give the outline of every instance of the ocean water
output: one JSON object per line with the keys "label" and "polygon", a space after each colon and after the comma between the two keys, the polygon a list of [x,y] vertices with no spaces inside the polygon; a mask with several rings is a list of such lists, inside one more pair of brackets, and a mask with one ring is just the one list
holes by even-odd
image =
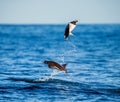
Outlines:
{"label": "ocean water", "polygon": [[[99,25],[97,24],[89,25],[79,25],[75,28],[73,32],[74,36],[69,37],[68,41],[65,40],[63,36],[65,27],[67,25],[0,25],[0,102],[120,102],[120,24],[110,24],[112,25],[104,24]],[[67,64],[66,68],[68,73],[66,74],[57,70],[48,68],[48,66],[44,64],[44,60],[50,60],[55,61],[61,64]]]}

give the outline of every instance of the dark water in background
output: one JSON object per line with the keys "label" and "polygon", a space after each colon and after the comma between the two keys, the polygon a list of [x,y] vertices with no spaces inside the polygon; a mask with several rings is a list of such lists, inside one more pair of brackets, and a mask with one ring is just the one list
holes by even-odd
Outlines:
{"label": "dark water in background", "polygon": [[[65,25],[0,25],[0,102],[120,102],[120,25],[81,25],[77,26],[73,32],[75,36],[73,37],[69,37],[69,41],[64,40],[63,36]],[[43,62],[45,60],[51,60],[56,61],[62,64],[67,62],[67,67],[68,75],[58,71],[49,69]]]}

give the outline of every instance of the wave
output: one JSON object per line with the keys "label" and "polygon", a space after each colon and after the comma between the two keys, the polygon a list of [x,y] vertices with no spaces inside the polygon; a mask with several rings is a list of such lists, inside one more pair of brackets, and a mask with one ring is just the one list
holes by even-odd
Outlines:
{"label": "wave", "polygon": [[[12,77],[14,78],[10,77],[12,78],[5,79],[13,82],[13,85],[12,83],[8,85],[4,86],[6,85],[1,85],[0,87],[0,91],[5,91],[6,89],[15,90],[19,90],[23,91],[21,90],[28,91],[33,90],[31,91],[40,90],[46,90],[46,92],[54,91],[58,90],[59,91],[63,90],[62,91],[75,94],[75,95],[81,93],[89,94],[102,95],[118,95],[119,97],[120,93],[120,88],[111,88],[113,87],[109,88],[98,88],[100,87],[96,88],[92,87],[92,85],[87,83],[77,82],[64,80],[51,78],[51,79],[43,81],[44,80],[41,80],[28,78]],[[15,81],[16,85],[14,85],[14,83]],[[20,84],[23,83],[25,84]]]}

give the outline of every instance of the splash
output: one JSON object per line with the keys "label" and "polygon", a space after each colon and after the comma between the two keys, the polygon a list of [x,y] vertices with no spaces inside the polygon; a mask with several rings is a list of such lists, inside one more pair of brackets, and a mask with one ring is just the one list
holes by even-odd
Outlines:
{"label": "splash", "polygon": [[71,47],[71,50],[67,51],[68,52],[65,51],[64,55],[73,54],[75,54],[77,51],[77,47],[73,42],[69,41],[67,41],[69,47]]}
{"label": "splash", "polygon": [[61,55],[59,52],[58,56],[58,59],[63,63],[65,63],[65,58],[67,55],[71,55],[76,54],[78,47],[72,42],[68,40],[65,42],[67,42],[67,46],[65,47],[70,47],[70,50],[66,50],[65,48],[65,50]]}
{"label": "splash", "polygon": [[58,59],[61,60],[62,63],[65,63],[65,59],[64,56],[65,58],[64,54],[60,54],[59,56],[58,54]]}
{"label": "splash", "polygon": [[70,46],[73,47],[74,50],[77,51],[76,48],[77,50],[77,46],[73,43],[71,41],[67,41]]}
{"label": "splash", "polygon": [[58,73],[62,73],[57,71],[58,70],[53,70],[53,72],[49,75],[51,76],[46,76],[42,78],[39,78],[38,82],[39,81],[47,81],[53,78],[55,77],[53,76],[60,74]]}

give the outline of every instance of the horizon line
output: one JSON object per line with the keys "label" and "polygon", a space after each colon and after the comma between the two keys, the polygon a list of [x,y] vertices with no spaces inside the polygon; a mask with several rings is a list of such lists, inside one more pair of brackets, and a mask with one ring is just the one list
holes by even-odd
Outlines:
{"label": "horizon line", "polygon": [[[0,23],[0,25],[66,25],[68,23]],[[110,23],[106,22],[108,23],[79,23],[76,25],[97,25],[101,24],[101,25],[105,24],[109,25],[107,24],[111,25],[114,24],[112,25],[116,24],[114,25],[119,24],[120,24],[120,23],[114,23],[116,22]]]}

